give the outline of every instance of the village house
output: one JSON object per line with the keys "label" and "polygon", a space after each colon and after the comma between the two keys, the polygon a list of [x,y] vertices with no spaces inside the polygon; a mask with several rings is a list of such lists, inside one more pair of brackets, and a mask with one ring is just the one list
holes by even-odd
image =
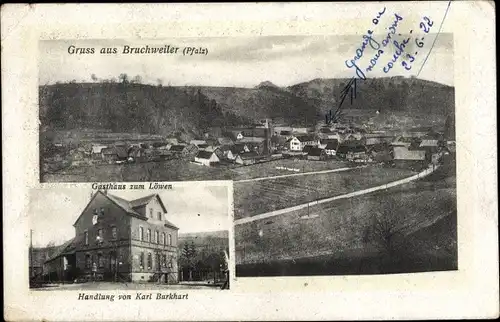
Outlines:
{"label": "village house", "polygon": [[194,159],[196,163],[198,163],[202,164],[206,166],[211,166],[216,164],[220,162],[220,158],[216,155],[216,153],[203,150],[201,150],[196,154],[195,159]]}
{"label": "village house", "polygon": [[241,143],[237,143],[230,148],[233,154],[234,155],[246,152],[250,152],[250,148],[245,144]]}
{"label": "village house", "polygon": [[322,161],[323,161],[327,158],[325,150],[317,147],[312,147],[308,153],[307,156],[307,160]]}
{"label": "village house", "polygon": [[77,276],[77,269],[75,266],[75,249],[74,238],[55,248],[51,256],[44,262],[43,267],[43,271],[45,276],[43,280],[52,281],[62,281],[67,280],[67,281],[75,279]]}
{"label": "village house", "polygon": [[303,148],[301,144],[300,140],[293,136],[294,137],[289,138],[286,143],[287,143],[288,146],[287,146],[290,151],[296,151],[294,152],[302,151]]}
{"label": "village house", "polygon": [[103,149],[107,148],[107,145],[93,145],[92,148],[91,152],[91,156],[93,160],[103,160],[103,156],[102,151]]}
{"label": "village house", "polygon": [[321,140],[320,145],[319,147],[324,149],[327,156],[335,156],[339,145],[340,144],[338,140],[334,139],[324,139],[326,140]]}
{"label": "village house", "polygon": [[197,145],[197,146],[199,150],[204,150],[208,148],[210,146],[207,144],[201,144]]}
{"label": "village house", "polygon": [[254,151],[260,154],[264,154],[265,153],[266,145],[266,140],[265,138],[257,137],[246,137],[241,140],[237,141],[240,144],[245,144],[250,151]]}
{"label": "village house", "polygon": [[196,145],[192,144],[187,144],[182,152],[182,156],[185,158],[188,158],[192,160],[199,151],[200,150]]}
{"label": "village house", "polygon": [[181,154],[184,150],[187,147],[184,145],[172,145],[169,150],[171,152],[174,154]]}
{"label": "village house", "polygon": [[228,137],[219,137],[218,139],[217,137],[217,142],[218,142],[220,146],[229,145],[233,145],[234,143],[232,139]]}
{"label": "village house", "polygon": [[237,155],[235,159],[235,163],[243,165],[250,165],[256,163],[256,161],[259,157],[258,153],[252,151],[250,152],[245,152]]}
{"label": "village house", "polygon": [[302,148],[307,145],[317,146],[320,144],[319,139],[318,139],[313,135],[299,135],[301,136],[296,136],[296,138],[300,143]]}
{"label": "village house", "polygon": [[336,155],[340,157],[351,161],[357,159],[365,159],[367,155],[366,154],[366,148],[361,142],[357,141],[346,141],[339,145],[339,146],[336,152]]}
{"label": "village house", "polygon": [[303,154],[306,155],[308,154],[313,147],[312,145],[306,145],[302,150]]}
{"label": "village house", "polygon": [[167,219],[168,212],[161,198],[156,194],[133,200],[127,200],[102,191],[97,191],[93,196],[74,224],[75,230],[75,238],[67,242],[63,248],[46,262],[48,273],[59,272],[57,277],[91,280],[151,281],[173,284],[178,283],[178,253],[177,244],[178,228]]}
{"label": "village house", "polygon": [[222,152],[222,157],[221,159],[231,160],[235,159],[234,158],[233,154],[231,150],[231,145],[223,145],[217,148]]}
{"label": "village house", "polygon": [[166,139],[165,137],[165,142],[172,145],[178,145],[179,143],[178,139],[174,137],[167,137]]}
{"label": "village house", "polygon": [[419,150],[413,149],[413,150],[408,147],[402,146],[396,146],[394,147],[393,148],[393,159],[396,160],[403,160],[420,161],[424,161],[426,158],[426,151],[424,150]]}
{"label": "village house", "polygon": [[400,146],[409,147],[411,144],[413,139],[410,137],[397,136],[391,143],[392,146]]}
{"label": "village house", "polygon": [[195,139],[196,140],[192,140],[188,143],[196,146],[203,145],[207,145],[207,142],[205,140],[201,140]]}

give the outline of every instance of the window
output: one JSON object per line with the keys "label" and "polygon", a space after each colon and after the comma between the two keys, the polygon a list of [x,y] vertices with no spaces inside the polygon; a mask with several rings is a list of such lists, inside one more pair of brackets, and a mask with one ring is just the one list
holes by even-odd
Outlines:
{"label": "window", "polygon": [[162,259],[162,266],[165,267],[167,266],[167,255],[165,254],[163,254]]}
{"label": "window", "polygon": [[112,237],[113,239],[117,239],[117,227],[112,227]]}
{"label": "window", "polygon": [[87,268],[91,268],[92,264],[92,259],[90,254],[86,254],[85,257],[85,267]]}
{"label": "window", "polygon": [[148,209],[150,210],[150,218],[153,218],[153,209],[152,208]]}
{"label": "window", "polygon": [[148,229],[147,232],[147,241],[150,242],[151,242],[151,229]]}
{"label": "window", "polygon": [[103,231],[102,229],[98,229],[98,234],[97,238],[98,236],[97,241],[98,243],[102,243],[103,241]]}
{"label": "window", "polygon": [[145,253],[141,252],[139,258],[139,262],[141,270],[142,269],[144,268],[144,254]]}
{"label": "window", "polygon": [[162,237],[161,242],[162,245],[165,245],[165,233],[162,233]]}
{"label": "window", "polygon": [[144,241],[144,232],[143,227],[139,227],[139,239],[142,241]]}
{"label": "window", "polygon": [[103,266],[104,268],[104,258],[100,252],[97,257],[98,257],[98,267],[102,268]]}
{"label": "window", "polygon": [[104,208],[100,208],[100,213],[103,217],[105,213],[105,209]]}
{"label": "window", "polygon": [[168,245],[170,245],[171,247],[172,243],[172,238],[171,234],[168,234]]}
{"label": "window", "polygon": [[168,266],[169,268],[173,268],[173,261],[171,256],[168,262]]}
{"label": "window", "polygon": [[156,269],[159,270],[161,269],[161,257],[160,257],[161,255],[160,254],[156,254],[156,259],[155,257],[156,263],[156,265],[154,265],[158,268]]}
{"label": "window", "polygon": [[151,269],[152,267],[152,254],[150,253],[148,253],[147,263],[148,265],[148,269]]}
{"label": "window", "polygon": [[88,236],[88,231],[85,231],[84,234],[85,245],[88,245],[89,243],[88,239],[89,235]]}
{"label": "window", "polygon": [[157,230],[155,233],[155,243],[159,244],[160,240],[159,237],[159,233]]}
{"label": "window", "polygon": [[158,220],[162,220],[162,213],[161,212],[157,212],[157,218]]}

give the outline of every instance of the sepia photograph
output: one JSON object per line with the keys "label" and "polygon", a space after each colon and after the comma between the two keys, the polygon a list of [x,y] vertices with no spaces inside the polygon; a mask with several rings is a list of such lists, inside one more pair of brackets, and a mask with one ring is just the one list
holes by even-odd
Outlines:
{"label": "sepia photograph", "polygon": [[[412,272],[457,269],[455,119],[452,34],[426,34],[433,39],[426,41],[412,32],[396,38],[406,42],[404,67],[433,47],[433,54],[418,77],[400,66],[394,67],[391,61],[378,71],[374,67],[374,58],[363,71],[357,58],[342,64],[330,62],[333,57],[347,57],[355,53],[360,36],[283,36],[236,39],[219,38],[125,41],[40,41],[40,178],[42,182],[133,181],[172,180],[233,180],[235,204],[236,274],[240,276],[366,274]],[[385,47],[396,59],[401,46],[394,40]],[[373,35],[370,41],[390,42],[389,36]],[[195,41],[201,48],[188,47]],[[299,64],[304,54],[310,58]]]}
{"label": "sepia photograph", "polygon": [[2,6],[2,137],[3,193],[4,319],[10,321],[153,321],[478,319],[498,318],[498,224],[494,2],[488,1],[448,1],[291,3],[10,4]]}
{"label": "sepia photograph", "polygon": [[[143,184],[133,184],[131,189],[126,184],[102,185],[94,184],[76,187],[42,188],[32,190],[30,202],[30,233],[29,266],[30,288],[34,290],[98,290],[203,289],[207,290],[229,289],[229,233],[232,223],[229,207],[229,187],[220,185],[206,186],[187,185],[179,187],[167,183],[162,191],[135,190]],[[103,185],[104,189],[92,189]]]}

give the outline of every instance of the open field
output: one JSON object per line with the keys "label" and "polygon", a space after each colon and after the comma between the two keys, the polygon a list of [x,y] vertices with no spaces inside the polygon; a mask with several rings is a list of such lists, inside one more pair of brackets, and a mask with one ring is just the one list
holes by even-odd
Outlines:
{"label": "open field", "polygon": [[339,195],[387,183],[416,174],[410,170],[389,168],[378,166],[370,166],[368,167],[349,170],[344,172],[332,173],[313,174],[304,176],[281,178],[262,181],[238,183],[234,184],[235,219],[247,217],[274,210],[285,208],[323,198]]}
{"label": "open field", "polygon": [[254,276],[272,276],[351,275],[424,272],[454,270],[458,269],[457,259],[456,230],[456,215],[449,215],[437,221],[434,225],[422,229],[408,237],[408,252],[399,254],[393,259],[384,258],[377,250],[360,249],[345,251],[338,254],[332,254],[283,260],[274,260],[263,263],[257,263],[237,265],[236,270],[237,277]]}
{"label": "open field", "polygon": [[[418,181],[363,196],[330,202],[304,209],[279,216],[235,226],[237,276],[315,275],[346,274],[371,274],[389,272],[404,272],[457,269],[456,196],[454,173],[454,165],[438,169],[433,175]],[[392,215],[383,209],[386,203],[395,203],[392,223],[403,229],[404,235],[400,241],[400,250],[389,260],[377,244],[371,239],[369,233],[373,226],[373,215],[378,213],[387,216]]]}
{"label": "open field", "polygon": [[[168,160],[155,162],[120,164],[103,164],[72,166],[56,172],[43,174],[42,181],[47,182],[82,182],[105,181],[176,181],[199,180],[239,180],[271,176],[292,174],[325,170],[331,170],[350,166],[347,162],[339,161],[313,161],[288,159],[276,160],[245,166],[230,164],[210,167],[194,164],[184,159]],[[290,168],[299,169],[299,172],[275,169],[280,166]]]}
{"label": "open field", "polygon": [[[328,170],[332,170],[352,166],[350,163],[338,160],[320,161],[312,161],[297,159],[280,159],[242,167],[234,168],[233,171],[237,174],[234,178],[234,180],[239,180],[282,175]],[[297,169],[298,171],[279,169],[276,167],[282,167],[290,169]]]}

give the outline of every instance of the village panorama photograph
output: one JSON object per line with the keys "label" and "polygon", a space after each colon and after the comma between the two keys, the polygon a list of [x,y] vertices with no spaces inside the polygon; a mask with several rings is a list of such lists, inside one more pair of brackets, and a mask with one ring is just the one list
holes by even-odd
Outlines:
{"label": "village panorama photograph", "polygon": [[230,192],[228,185],[174,185],[169,190],[93,190],[90,185],[70,187],[50,187],[31,190],[29,213],[30,223],[29,271],[30,289],[35,290],[58,290],[197,289],[212,290],[229,289],[230,273],[229,232],[233,223],[229,205]]}
{"label": "village panorama photograph", "polygon": [[[457,231],[455,136],[455,101],[453,51],[453,34],[429,34],[424,45],[411,39],[405,50],[413,55],[419,50],[412,72],[397,64],[387,73],[383,68],[395,48],[388,46],[378,65],[361,79],[346,63],[354,56],[363,39],[360,35],[284,36],[218,38],[180,38],[160,40],[53,40],[40,42],[39,100],[39,173],[41,182],[96,182],[232,180],[234,188],[234,208],[236,276],[279,276],[406,273],[457,270]],[[144,54],[122,55],[123,46],[145,49],[171,47],[208,49],[202,54]],[[95,54],[68,53],[71,48],[95,48]],[[101,48],[118,47],[117,53],[100,54]],[[429,51],[433,48],[423,66],[424,50]]]}

